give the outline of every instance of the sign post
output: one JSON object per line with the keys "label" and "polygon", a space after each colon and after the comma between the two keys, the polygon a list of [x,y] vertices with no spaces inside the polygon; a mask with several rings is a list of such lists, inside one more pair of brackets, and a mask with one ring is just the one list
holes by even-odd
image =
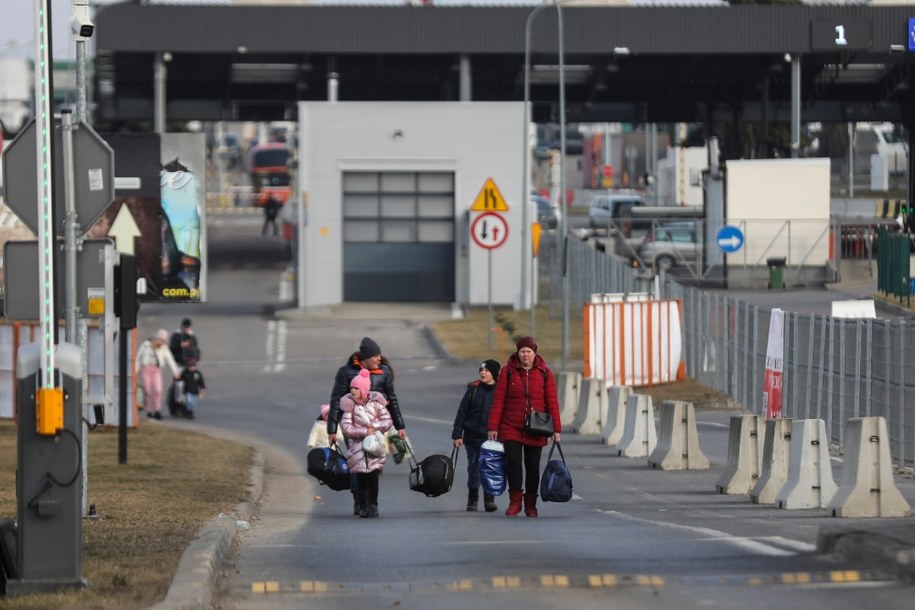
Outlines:
{"label": "sign post", "polygon": [[508,225],[504,218],[499,214],[492,212],[485,212],[475,218],[471,224],[471,236],[477,245],[487,250],[487,266],[488,278],[487,282],[488,292],[487,348],[492,349],[492,250],[497,248],[504,244],[508,235]]}

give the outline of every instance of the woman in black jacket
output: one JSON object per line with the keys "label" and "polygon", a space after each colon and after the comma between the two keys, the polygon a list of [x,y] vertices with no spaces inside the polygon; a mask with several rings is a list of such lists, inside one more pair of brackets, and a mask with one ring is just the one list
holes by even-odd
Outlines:
{"label": "woman in black jacket", "polygon": [[[360,343],[359,350],[353,353],[337,371],[330,399],[330,407],[327,419],[327,431],[330,444],[334,445],[338,433],[337,429],[341,418],[340,399],[350,391],[351,382],[362,369],[367,369],[370,374],[370,390],[381,393],[387,401],[387,407],[400,438],[406,438],[405,426],[394,389],[394,376],[393,371],[386,359],[382,356],[380,347],[371,337],[364,337]],[[354,515],[358,515],[363,508],[360,502],[355,477],[353,477],[351,490],[354,497]]]}

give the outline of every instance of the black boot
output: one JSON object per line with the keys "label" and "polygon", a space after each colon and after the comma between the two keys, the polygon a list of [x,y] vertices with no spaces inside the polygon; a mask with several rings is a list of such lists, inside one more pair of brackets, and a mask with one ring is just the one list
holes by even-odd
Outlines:
{"label": "black boot", "polygon": [[352,492],[354,504],[353,509],[353,516],[361,516],[361,513],[364,506],[364,500],[362,496],[361,491],[359,487],[358,487],[350,491]]}
{"label": "black boot", "polygon": [[359,517],[364,518],[371,517],[370,502],[368,497],[370,493],[364,488],[366,487],[361,484],[359,488],[360,502],[360,508]]}
{"label": "black boot", "polygon": [[495,497],[491,495],[484,493],[484,508],[486,512],[494,512],[498,509],[495,503]]}
{"label": "black boot", "polygon": [[478,510],[479,490],[477,487],[472,489],[468,489],[468,498],[466,508],[466,510],[470,512],[474,512]]}
{"label": "black boot", "polygon": [[369,473],[368,482],[366,493],[366,516],[370,518],[376,518],[379,516],[378,507],[379,475],[381,473],[377,472]]}

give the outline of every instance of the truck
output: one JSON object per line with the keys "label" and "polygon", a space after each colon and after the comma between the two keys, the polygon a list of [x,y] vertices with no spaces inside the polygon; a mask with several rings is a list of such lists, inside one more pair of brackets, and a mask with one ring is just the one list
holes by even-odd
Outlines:
{"label": "truck", "polygon": [[256,144],[249,149],[248,167],[255,203],[259,206],[264,206],[271,196],[277,199],[281,205],[286,203],[290,196],[291,190],[291,175],[289,165],[291,154],[286,144],[282,142],[270,142],[262,144]]}

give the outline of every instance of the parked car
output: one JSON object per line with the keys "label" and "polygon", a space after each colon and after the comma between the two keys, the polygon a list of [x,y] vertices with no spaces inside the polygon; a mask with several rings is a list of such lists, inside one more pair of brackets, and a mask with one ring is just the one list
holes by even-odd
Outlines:
{"label": "parked car", "polygon": [[622,218],[626,210],[634,206],[641,206],[645,205],[642,197],[635,195],[599,195],[592,198],[589,207],[589,224],[592,229],[605,228],[609,228]]}
{"label": "parked car", "polygon": [[676,266],[691,265],[697,264],[700,260],[703,248],[702,224],[695,221],[682,221],[661,224],[654,227],[646,236],[637,249],[636,253],[641,262],[658,270],[668,270]]}
{"label": "parked car", "polygon": [[531,199],[537,206],[537,216],[539,221],[543,228],[550,229],[554,229],[559,226],[561,215],[560,211],[552,206],[547,198],[540,195],[532,194]]}

